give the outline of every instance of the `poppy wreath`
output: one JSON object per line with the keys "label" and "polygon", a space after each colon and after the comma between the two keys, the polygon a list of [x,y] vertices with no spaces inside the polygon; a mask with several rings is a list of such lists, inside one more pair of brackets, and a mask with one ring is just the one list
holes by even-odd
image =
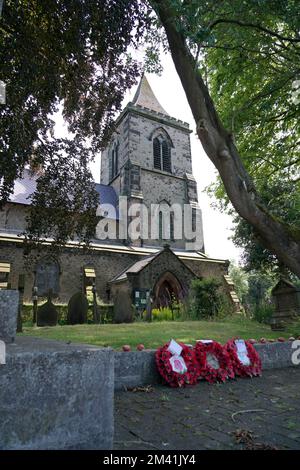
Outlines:
{"label": "poppy wreath", "polygon": [[169,343],[167,343],[162,347],[157,349],[155,356],[157,368],[164,381],[172,387],[183,387],[187,385],[191,385],[196,384],[199,376],[199,373],[195,356],[194,350],[190,347],[182,343],[178,343],[182,348],[181,356],[184,360],[187,368],[187,371],[181,374],[177,372],[173,371],[170,361],[173,355],[168,349]]}
{"label": "poppy wreath", "polygon": [[[225,382],[227,378],[233,378],[235,376],[229,353],[226,350],[221,344],[215,341],[208,343],[202,343],[201,341],[197,341],[195,348],[195,353],[199,371],[201,379],[205,379],[210,383],[221,382]],[[208,360],[208,355],[212,356],[217,360],[219,367],[217,368],[212,367]]]}
{"label": "poppy wreath", "polygon": [[237,352],[237,347],[234,339],[227,341],[224,347],[227,351],[230,357],[233,367],[234,373],[241,377],[247,377],[260,376],[262,369],[261,360],[258,353],[254,347],[249,341],[245,340],[245,344],[247,349],[247,353],[250,363],[248,366],[243,364],[239,359]]}

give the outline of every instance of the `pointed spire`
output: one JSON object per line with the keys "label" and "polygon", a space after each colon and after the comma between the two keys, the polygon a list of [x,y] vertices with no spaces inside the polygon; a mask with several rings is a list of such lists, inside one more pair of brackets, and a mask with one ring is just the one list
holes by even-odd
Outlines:
{"label": "pointed spire", "polygon": [[155,96],[149,83],[144,73],[143,73],[135,95],[132,104],[142,106],[149,109],[169,116],[169,115],[160,104]]}

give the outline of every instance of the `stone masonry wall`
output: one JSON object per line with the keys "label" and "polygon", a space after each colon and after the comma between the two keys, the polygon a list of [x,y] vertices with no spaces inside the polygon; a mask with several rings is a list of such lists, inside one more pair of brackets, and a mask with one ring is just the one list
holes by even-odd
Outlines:
{"label": "stone masonry wall", "polygon": [[11,233],[15,233],[18,234],[24,230],[26,226],[25,218],[26,216],[26,209],[23,205],[19,204],[13,204],[9,203],[0,212],[0,231],[7,231]]}
{"label": "stone masonry wall", "polygon": [[[116,132],[112,136],[110,143],[107,148],[102,151],[101,158],[101,174],[100,178],[102,184],[110,184],[110,179],[109,169],[110,167],[109,163],[111,156],[111,152],[112,146],[115,141],[118,141],[119,145],[119,169],[122,167],[129,157],[129,116],[126,116],[121,122],[117,128]],[[115,178],[114,182],[112,185],[115,189],[118,195],[119,193],[119,185],[118,178]]]}
{"label": "stone masonry wall", "polygon": [[151,263],[142,270],[139,274],[134,276],[130,276],[130,282],[133,288],[144,288],[153,289],[160,278],[164,273],[168,271],[175,275],[178,280],[182,286],[184,292],[187,291],[191,282],[194,277],[190,270],[186,268],[184,264],[175,256],[169,251],[165,250]]}
{"label": "stone masonry wall", "polygon": [[[103,301],[107,301],[107,284],[110,280],[139,259],[142,256],[123,253],[104,252],[96,251],[85,254],[76,249],[68,249],[57,258],[60,268],[60,277],[59,281],[60,287],[60,293],[55,302],[67,303],[71,296],[78,291],[82,289],[83,281],[82,275],[84,266],[94,267],[96,272],[96,283],[97,293]],[[25,274],[24,302],[30,302],[32,299],[32,289],[35,277],[35,267],[37,259],[34,252],[32,261],[26,269],[24,261],[22,245],[7,243],[0,243],[0,261],[11,262],[11,270],[9,280],[12,289],[17,289],[19,274]],[[48,251],[45,251],[41,257],[46,256]]]}
{"label": "stone masonry wall", "polygon": [[152,134],[157,130],[163,128],[168,134],[173,144],[171,151],[171,160],[172,174],[179,176],[184,177],[185,173],[192,173],[190,139],[190,135],[189,131],[168,125],[167,122],[161,122],[151,119],[151,112],[148,117],[131,112],[129,122],[129,156],[133,161],[138,162],[141,167],[151,170],[153,169],[153,147]]}
{"label": "stone masonry wall", "polygon": [[[169,205],[176,204],[181,206],[185,203],[187,203],[186,196],[186,180],[179,178],[175,178],[166,174],[160,174],[162,172],[142,170],[142,183],[141,185],[143,189],[143,201],[146,207],[150,208],[152,204],[159,204],[163,201],[168,203]],[[161,246],[161,240],[150,239],[151,235],[151,221],[149,216],[148,229],[149,239],[144,241],[145,245]],[[169,243],[174,248],[185,249],[185,239],[179,239]],[[181,216],[181,223],[183,227],[183,219]],[[176,227],[176,218],[173,225]]]}
{"label": "stone masonry wall", "polygon": [[[83,267],[94,267],[96,274],[96,286],[99,297],[104,301],[108,301],[108,282],[127,268],[140,259],[144,257],[143,255],[123,253],[117,253],[105,251],[93,251],[85,254],[78,249],[67,249],[57,257],[60,268],[60,276],[59,280],[60,290],[59,296],[55,301],[59,303],[67,303],[71,296],[78,291],[82,289],[83,281]],[[39,258],[35,257],[35,252],[33,255],[32,261],[26,266],[24,261],[22,243],[1,242],[0,247],[0,262],[11,262],[11,271],[9,277],[9,282],[12,289],[18,289],[18,284],[19,274],[25,274],[24,302],[31,302],[32,298],[32,288],[34,284],[35,274],[35,266]],[[146,287],[154,284],[157,280],[158,273],[166,271],[171,271],[178,277],[179,281],[189,280],[192,275],[188,269],[184,270],[184,265],[173,256],[165,258],[163,254],[155,261],[154,270],[148,268],[143,271],[139,281],[139,287]],[[190,261],[183,261],[197,276],[223,276],[227,271],[226,265],[212,262]],[[40,257],[47,256],[47,251],[45,250]]]}

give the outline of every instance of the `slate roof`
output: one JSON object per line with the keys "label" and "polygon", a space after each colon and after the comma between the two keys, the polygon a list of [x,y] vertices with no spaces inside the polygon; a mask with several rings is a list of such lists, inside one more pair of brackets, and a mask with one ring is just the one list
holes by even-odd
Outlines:
{"label": "slate roof", "polygon": [[[31,196],[36,188],[37,175],[33,174],[28,170],[24,170],[23,177],[19,178],[15,181],[13,194],[10,197],[10,202],[18,204],[26,205],[30,205]],[[118,198],[116,193],[113,187],[97,183],[95,183],[96,190],[99,195],[100,206],[103,211],[107,211],[107,214],[102,214],[108,217],[113,219],[118,218]]]}
{"label": "slate roof", "polygon": [[193,275],[197,275],[191,270],[193,269],[190,268],[185,264],[183,262],[175,251],[168,247],[164,247],[158,251],[154,254],[146,257],[136,262],[128,267],[110,281],[110,283],[113,283],[126,280],[127,278],[127,274],[134,273],[138,273],[144,269],[147,266],[156,258],[160,256],[166,249],[172,253],[179,261],[180,262],[184,264],[185,268],[193,273]]}
{"label": "slate roof", "polygon": [[144,107],[150,110],[169,116],[169,115],[164,109],[159,102],[154,94],[150,85],[145,75],[143,75],[140,82],[135,95],[133,99],[132,104]]}
{"label": "slate roof", "polygon": [[121,281],[126,279],[128,273],[137,273],[139,272],[147,266],[160,252],[159,252],[153,256],[149,256],[143,259],[138,261],[132,265],[128,268],[127,268],[112,280],[111,282]]}

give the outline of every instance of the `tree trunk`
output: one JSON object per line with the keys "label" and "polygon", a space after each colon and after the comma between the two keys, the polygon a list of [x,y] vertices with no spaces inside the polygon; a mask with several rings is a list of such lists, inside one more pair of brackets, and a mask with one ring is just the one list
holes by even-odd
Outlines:
{"label": "tree trunk", "polygon": [[153,5],[161,21],[166,33],[173,61],[182,84],[197,126],[197,134],[205,151],[219,173],[230,201],[240,216],[253,226],[265,247],[276,255],[279,261],[283,263],[300,278],[300,243],[286,225],[273,217],[262,203],[251,179],[243,164],[231,134],[225,129],[218,115],[208,90],[198,70],[195,66],[195,62],[186,45],[184,37],[176,28],[174,21],[174,13],[171,6],[169,0],[153,0]]}

